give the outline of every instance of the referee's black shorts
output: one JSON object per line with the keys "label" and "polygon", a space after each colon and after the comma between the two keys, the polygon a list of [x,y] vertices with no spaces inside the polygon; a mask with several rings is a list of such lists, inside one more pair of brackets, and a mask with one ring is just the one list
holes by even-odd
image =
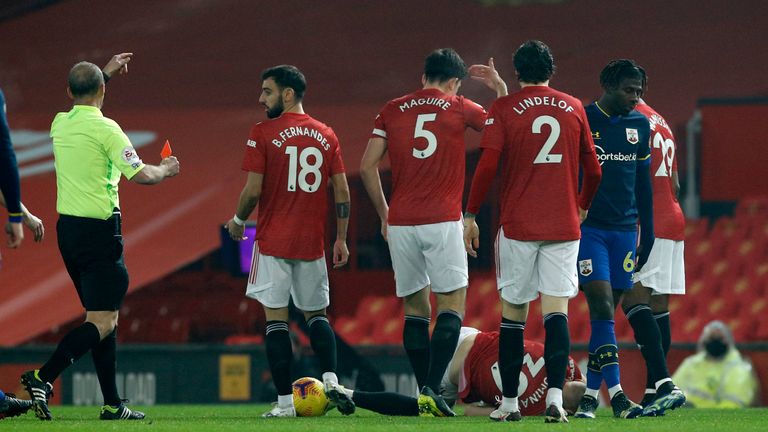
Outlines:
{"label": "referee's black shorts", "polygon": [[103,220],[65,215],[60,215],[57,225],[57,236],[59,248],[66,268],[75,286],[82,305],[88,311],[112,311],[119,310],[128,288],[129,278],[123,259],[123,245],[119,210],[116,209],[114,214],[108,220]]}

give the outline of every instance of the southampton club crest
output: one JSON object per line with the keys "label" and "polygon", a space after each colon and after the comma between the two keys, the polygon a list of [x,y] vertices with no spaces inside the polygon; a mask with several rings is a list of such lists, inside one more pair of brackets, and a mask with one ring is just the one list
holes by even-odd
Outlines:
{"label": "southampton club crest", "polygon": [[633,128],[626,128],[626,133],[627,141],[632,144],[637,144],[639,141],[639,137],[638,130]]}
{"label": "southampton club crest", "polygon": [[585,260],[579,261],[579,270],[581,275],[586,277],[592,274],[593,270],[592,264],[592,260],[591,259],[587,259]]}

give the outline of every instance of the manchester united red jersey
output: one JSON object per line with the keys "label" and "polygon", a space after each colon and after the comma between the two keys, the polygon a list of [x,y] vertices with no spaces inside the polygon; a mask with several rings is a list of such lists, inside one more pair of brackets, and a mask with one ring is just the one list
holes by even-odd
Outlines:
{"label": "manchester united red jersey", "polygon": [[325,230],[328,208],[327,184],[330,176],[345,172],[338,140],[331,128],[305,114],[283,113],[280,117],[256,124],[252,129],[248,140],[243,163],[243,170],[264,174],[262,193],[259,201],[256,239],[262,254],[289,259],[313,260],[324,256]]}
{"label": "manchester united red jersey", "polygon": [[[483,402],[490,405],[499,406],[502,399],[502,385],[498,362],[499,351],[498,332],[482,332],[477,335],[464,363],[464,374],[467,382],[465,388],[459,390],[459,398],[466,403]],[[518,401],[522,416],[542,415],[546,408],[547,381],[544,354],[544,344],[525,340],[525,352],[518,390]],[[566,374],[566,381],[577,381],[582,380],[582,375],[570,356]]]}
{"label": "manchester united red jersey", "polygon": [[672,179],[672,172],[677,170],[676,147],[673,134],[665,119],[646,103],[639,103],[635,109],[649,119],[651,130],[651,170],[653,190],[653,205],[654,227],[656,237],[674,240],[684,240],[685,220],[681,207],[675,195]]}
{"label": "manchester united red jersey", "polygon": [[491,108],[481,142],[481,148],[501,151],[503,164],[501,174],[502,183],[500,220],[507,238],[524,241],[550,240],[555,241],[576,240],[580,238],[580,222],[577,208],[579,195],[578,184],[579,165],[582,158],[592,158],[591,166],[598,167],[594,146],[584,108],[578,99],[546,86],[527,86],[514,94],[498,99]]}
{"label": "manchester united red jersey", "polygon": [[390,225],[419,225],[459,220],[461,216],[461,204],[465,174],[465,152],[464,131],[468,127],[481,131],[487,114],[481,106],[461,96],[449,96],[436,89],[424,89],[388,102],[377,116],[372,136],[386,139],[392,172],[392,189],[388,219]]}

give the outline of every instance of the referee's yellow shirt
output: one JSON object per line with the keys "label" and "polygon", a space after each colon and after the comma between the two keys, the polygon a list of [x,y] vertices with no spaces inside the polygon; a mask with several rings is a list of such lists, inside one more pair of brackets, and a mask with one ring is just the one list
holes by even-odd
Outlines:
{"label": "referee's yellow shirt", "polygon": [[59,214],[99,219],[105,220],[111,216],[115,207],[119,207],[118,184],[122,173],[129,180],[145,166],[126,135],[114,120],[104,117],[100,109],[92,106],[76,105],[68,112],[58,113],[52,122],[50,134],[53,142],[57,183],[57,210]]}

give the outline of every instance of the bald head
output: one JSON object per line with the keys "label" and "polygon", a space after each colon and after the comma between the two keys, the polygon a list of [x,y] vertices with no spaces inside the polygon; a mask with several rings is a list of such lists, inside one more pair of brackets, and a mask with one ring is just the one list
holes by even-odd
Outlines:
{"label": "bald head", "polygon": [[75,98],[91,96],[96,95],[101,86],[104,85],[104,81],[101,69],[93,63],[83,61],[73,66],[68,75],[68,83],[71,94]]}
{"label": "bald head", "polygon": [[571,415],[575,414],[578,408],[580,402],[586,390],[586,384],[582,381],[568,381],[564,383],[563,392],[563,408]]}

